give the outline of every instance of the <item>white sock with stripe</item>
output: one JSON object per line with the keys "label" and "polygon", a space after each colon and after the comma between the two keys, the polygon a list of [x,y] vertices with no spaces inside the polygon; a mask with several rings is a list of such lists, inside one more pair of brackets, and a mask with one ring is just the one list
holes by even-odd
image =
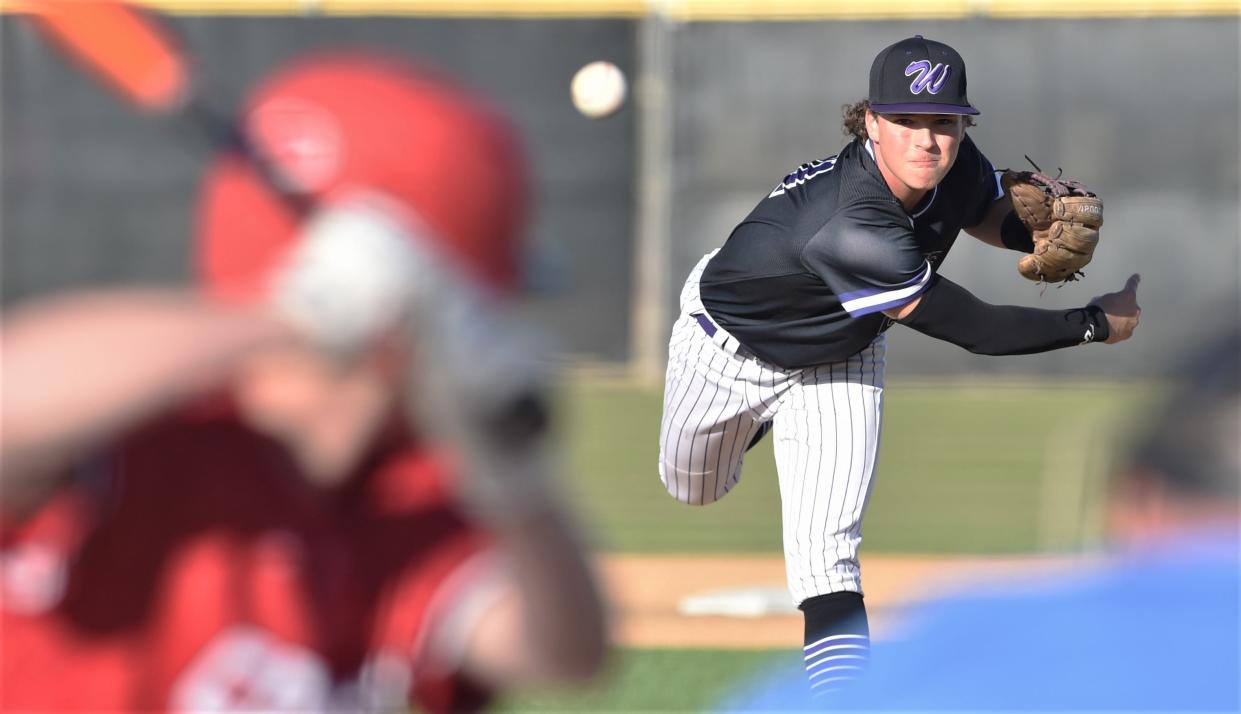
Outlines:
{"label": "white sock with stripe", "polygon": [[864,634],[837,634],[822,638],[804,647],[804,661],[811,691],[816,698],[838,690],[859,678],[864,672],[869,661],[869,637]]}

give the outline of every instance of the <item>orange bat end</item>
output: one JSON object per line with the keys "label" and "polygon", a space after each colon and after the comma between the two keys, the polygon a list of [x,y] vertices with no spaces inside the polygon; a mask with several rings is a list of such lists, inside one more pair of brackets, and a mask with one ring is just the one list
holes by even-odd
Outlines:
{"label": "orange bat end", "polygon": [[20,0],[9,5],[29,14],[44,33],[84,67],[124,95],[127,100],[151,111],[164,112],[178,106],[186,94],[188,73],[179,51],[169,37],[149,18],[127,3],[101,0],[59,2],[55,0]]}

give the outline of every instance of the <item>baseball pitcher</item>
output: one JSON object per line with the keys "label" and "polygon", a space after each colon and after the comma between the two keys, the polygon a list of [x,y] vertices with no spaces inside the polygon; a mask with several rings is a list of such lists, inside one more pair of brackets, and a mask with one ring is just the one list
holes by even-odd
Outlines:
{"label": "baseball pitcher", "polygon": [[835,156],[802,165],[773,188],[718,249],[704,257],[690,273],[680,297],[681,314],[672,331],[660,440],[660,476],[669,493],[684,503],[702,505],[721,499],[738,483],[744,452],[773,428],[782,504],[783,535],[789,590],[805,617],[805,662],[815,692],[828,692],[855,677],[868,660],[869,636],[857,557],[863,518],[877,462],[883,409],[885,331],[896,322],[981,355],[1025,354],[1129,339],[1139,321],[1135,274],[1122,289],[1067,311],[987,304],[937,272],[961,230],[989,244],[1023,253],[1017,271],[1033,281],[1058,282],[1076,279],[1093,254],[1103,220],[1101,200],[1080,183],[1029,172],[997,171],[965,132],[979,112],[966,97],[966,68],[960,54],[945,44],[916,36],[882,49],[871,66],[868,99],[845,108],[845,129],[854,139]]}

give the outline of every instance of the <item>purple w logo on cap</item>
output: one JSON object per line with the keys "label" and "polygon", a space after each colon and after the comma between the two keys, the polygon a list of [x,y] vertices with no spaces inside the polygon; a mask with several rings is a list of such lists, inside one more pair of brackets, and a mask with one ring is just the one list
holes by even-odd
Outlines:
{"label": "purple w logo on cap", "polygon": [[917,75],[910,85],[910,91],[914,94],[919,94],[925,89],[931,94],[938,94],[943,87],[951,72],[951,67],[946,64],[936,64],[932,66],[928,60],[919,60],[909,64],[906,68],[904,73],[906,77]]}

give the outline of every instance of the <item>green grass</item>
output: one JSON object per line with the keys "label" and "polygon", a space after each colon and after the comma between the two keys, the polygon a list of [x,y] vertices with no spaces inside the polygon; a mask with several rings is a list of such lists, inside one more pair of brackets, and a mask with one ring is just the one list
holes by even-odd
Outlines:
{"label": "green grass", "polygon": [[[1004,385],[981,383],[932,387],[897,383],[887,389],[880,465],[867,519],[864,552],[987,553],[1024,552],[1046,547],[1048,527],[1060,528],[1059,543],[1072,545],[1105,468],[1100,454],[1107,452],[1113,435],[1124,432],[1130,415],[1140,413],[1159,390],[1147,385]],[[724,501],[704,508],[684,506],[665,494],[656,469],[661,393],[657,391],[579,382],[566,393],[569,489],[597,545],[616,552],[780,552],[779,499],[770,439],[749,453],[742,482]],[[629,649],[618,651],[609,676],[588,692],[519,696],[502,703],[503,712],[697,712],[710,708],[756,673],[799,652],[775,651]]]}
{"label": "green grass", "polygon": [[[883,439],[876,482],[867,517],[864,551],[999,553],[1026,552],[1047,546],[1050,525],[1061,529],[1055,540],[1068,547],[1080,536],[1081,512],[1050,513],[1078,503],[1079,492],[1097,488],[1099,451],[1130,415],[1152,399],[1153,387],[1138,385],[974,385],[929,387],[897,383],[886,390]],[[686,507],[665,494],[656,471],[661,393],[657,390],[586,384],[577,384],[567,393],[568,486],[599,548],[620,552],[780,552],[779,496],[770,438],[748,453],[741,483],[725,500],[707,507]]]}
{"label": "green grass", "polygon": [[710,707],[764,668],[790,656],[788,652],[767,650],[740,651],[736,650],[663,650],[631,649],[617,652],[608,675],[588,691],[577,693],[548,693],[514,697],[500,704],[499,712],[697,712]]}

